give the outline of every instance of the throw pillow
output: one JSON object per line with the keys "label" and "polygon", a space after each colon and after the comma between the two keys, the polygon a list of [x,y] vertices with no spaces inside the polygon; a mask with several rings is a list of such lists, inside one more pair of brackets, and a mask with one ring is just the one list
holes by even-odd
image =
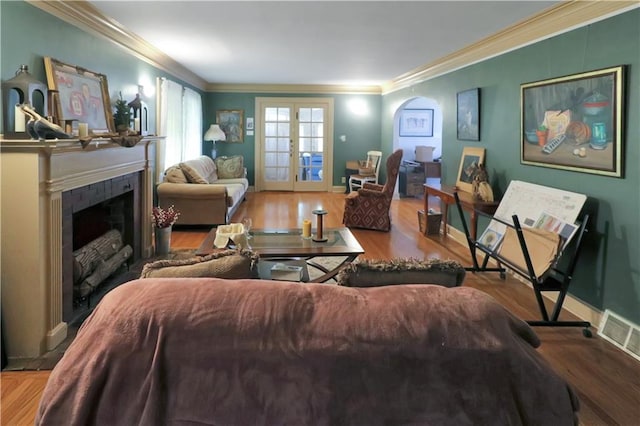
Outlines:
{"label": "throw pillow", "polygon": [[225,179],[240,178],[244,177],[243,157],[239,155],[228,157],[219,157],[215,159],[215,163],[217,168],[218,178],[221,179]]}
{"label": "throw pillow", "polygon": [[165,181],[172,183],[188,183],[187,179],[181,168],[177,166],[173,166],[165,171]]}
{"label": "throw pillow", "polygon": [[208,182],[205,178],[200,175],[196,169],[190,166],[185,163],[180,163],[179,167],[183,172],[187,179],[191,183],[204,184],[208,184]]}
{"label": "throw pillow", "polygon": [[258,260],[258,255],[250,250],[223,250],[206,256],[194,257],[189,259],[175,260],[160,260],[146,264],[143,268],[140,278],[177,277],[213,277],[229,279],[258,278],[257,264]]}
{"label": "throw pillow", "polygon": [[461,264],[453,260],[442,260],[433,258],[425,261],[414,259],[370,260],[362,260],[350,264],[340,271],[336,279],[338,285],[353,287],[370,287],[399,284],[437,284],[448,287],[453,287],[461,285],[467,272]]}

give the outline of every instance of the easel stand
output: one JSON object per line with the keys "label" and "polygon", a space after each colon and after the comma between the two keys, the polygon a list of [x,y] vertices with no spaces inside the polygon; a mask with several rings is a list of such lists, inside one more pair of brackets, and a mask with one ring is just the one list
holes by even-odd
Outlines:
{"label": "easel stand", "polygon": [[[586,321],[560,321],[559,317],[575,268],[589,217],[587,213],[583,218],[579,228],[576,232],[575,239],[571,253],[563,253],[563,256],[569,255],[568,264],[564,271],[557,268],[559,256],[552,267],[541,276],[536,276],[531,258],[520,222],[517,215],[512,216],[513,224],[509,223],[481,212],[477,213],[501,223],[515,230],[526,265],[526,270],[519,266],[509,259],[471,237],[464,213],[457,193],[454,193],[456,204],[470,251],[473,266],[464,269],[474,273],[479,272],[499,272],[502,279],[506,277],[504,265],[518,275],[528,280],[531,284],[538,304],[542,319],[526,322],[532,326],[575,327],[584,327],[583,332],[584,337],[591,337],[590,322]],[[542,292],[553,291],[559,293],[552,312],[550,316],[543,300]],[[490,258],[496,259],[498,267],[487,267]],[[480,253],[485,254],[480,265],[478,259]]]}

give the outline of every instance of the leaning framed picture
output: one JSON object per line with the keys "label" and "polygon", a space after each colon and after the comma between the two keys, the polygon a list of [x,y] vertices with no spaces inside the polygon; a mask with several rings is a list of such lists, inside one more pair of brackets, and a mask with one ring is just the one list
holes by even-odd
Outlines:
{"label": "leaning framed picture", "polygon": [[433,137],[433,123],[434,109],[404,109],[401,113],[399,127],[399,136],[404,137]]}
{"label": "leaning framed picture", "polygon": [[577,74],[528,83],[521,85],[521,163],[531,165],[623,178],[623,134],[625,113],[624,108],[624,83],[625,66],[621,65]]}
{"label": "leaning framed picture", "polygon": [[480,164],[484,164],[485,160],[485,148],[468,147],[464,147],[460,162],[456,186],[457,188],[466,192],[472,192],[472,186],[473,178]]}
{"label": "leaning framed picture", "polygon": [[475,88],[457,93],[457,139],[461,140],[480,141],[480,88]]}
{"label": "leaning framed picture", "polygon": [[69,120],[73,120],[88,124],[88,129],[95,134],[113,133],[115,129],[111,107],[107,79],[105,75],[90,71],[82,67],[64,63],[49,57],[44,57],[48,88],[51,92],[51,110],[59,123]]}
{"label": "leaning framed picture", "polygon": [[243,143],[243,110],[217,110],[216,115],[216,121],[224,132],[226,136],[226,142],[235,143]]}

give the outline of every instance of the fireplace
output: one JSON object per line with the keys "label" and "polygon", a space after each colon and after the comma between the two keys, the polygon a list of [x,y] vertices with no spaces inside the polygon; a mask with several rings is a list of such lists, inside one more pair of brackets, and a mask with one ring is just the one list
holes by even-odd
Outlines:
{"label": "fireplace", "polygon": [[[67,322],[73,314],[73,275],[72,261],[74,227],[92,226],[83,222],[95,220],[99,208],[107,207],[114,223],[108,226],[122,226],[134,258],[146,258],[152,255],[152,235],[151,212],[153,199],[155,144],[157,137],[146,137],[135,146],[124,148],[105,139],[95,139],[84,148],[77,140],[2,140],[0,153],[1,213],[2,236],[0,246],[3,336],[9,359],[34,358],[54,348],[67,337]],[[74,226],[74,215],[90,207],[88,219],[77,219]],[[80,239],[92,239],[88,231],[81,231]]]}
{"label": "fireplace", "polygon": [[62,257],[63,279],[62,288],[63,310],[62,317],[65,322],[70,322],[76,317],[75,313],[78,309],[78,301],[74,299],[73,284],[73,252],[83,247],[112,229],[117,229],[122,234],[124,245],[130,245],[133,249],[133,254],[130,261],[138,260],[141,256],[140,210],[140,200],[141,172],[136,172],[73,189],[62,193]]}

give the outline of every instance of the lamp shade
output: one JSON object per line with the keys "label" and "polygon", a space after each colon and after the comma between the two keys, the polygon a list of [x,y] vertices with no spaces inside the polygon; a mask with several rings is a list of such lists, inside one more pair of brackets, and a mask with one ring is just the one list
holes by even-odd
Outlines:
{"label": "lamp shade", "polygon": [[212,124],[209,129],[205,132],[204,136],[204,140],[207,141],[224,141],[226,140],[226,136],[225,134],[218,124]]}

